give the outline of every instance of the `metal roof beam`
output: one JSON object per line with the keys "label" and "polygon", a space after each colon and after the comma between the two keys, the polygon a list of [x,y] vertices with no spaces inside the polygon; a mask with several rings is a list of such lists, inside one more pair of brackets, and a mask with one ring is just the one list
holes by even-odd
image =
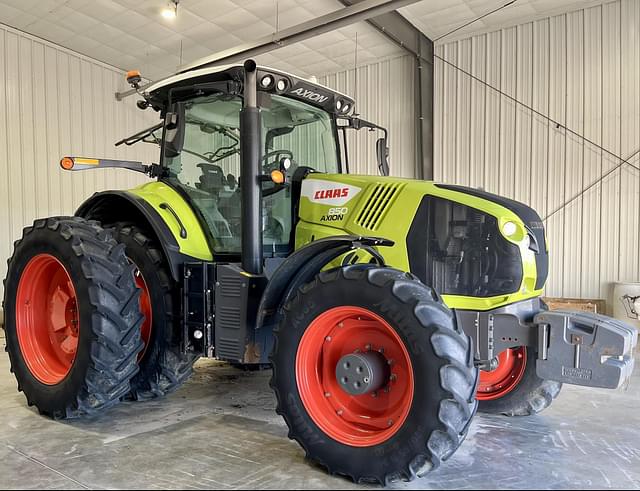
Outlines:
{"label": "metal roof beam", "polygon": [[253,42],[244,44],[203,58],[180,67],[178,71],[182,72],[205,67],[209,65],[222,63],[229,64],[242,61],[322,34],[333,31],[360,21],[369,19],[420,1],[421,0],[363,0],[346,7],[265,37]]}
{"label": "metal roof beam", "polygon": [[[415,116],[416,126],[416,176],[423,179],[433,179],[434,122],[434,54],[433,41],[412,24],[398,12],[392,11],[367,19],[367,22],[375,28],[392,42],[402,48],[415,59],[416,67],[415,99],[416,112]],[[347,7],[361,4],[363,0],[338,0]]]}
{"label": "metal roof beam", "polygon": [[[289,45],[362,21],[369,19],[420,1],[421,0],[362,0],[356,4],[349,6],[273,34],[264,37],[256,41],[244,44],[237,47],[222,51],[182,66],[178,69],[179,73],[219,64],[231,64],[264,54]],[[136,92],[131,90],[116,94],[116,99],[120,100]]]}

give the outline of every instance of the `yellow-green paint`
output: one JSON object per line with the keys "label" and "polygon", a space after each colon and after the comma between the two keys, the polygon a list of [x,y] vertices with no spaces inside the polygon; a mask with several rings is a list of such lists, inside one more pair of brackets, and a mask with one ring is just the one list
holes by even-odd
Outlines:
{"label": "yellow-green paint", "polygon": [[[189,204],[171,187],[161,182],[150,182],[128,192],[140,197],[150,204],[166,223],[178,243],[181,253],[205,261],[213,260],[212,254],[199,221]],[[187,232],[187,238],[183,239],[180,235],[180,227],[176,219],[171,212],[160,207],[161,203],[166,203],[176,212]]]}
{"label": "yellow-green paint", "polygon": [[[450,308],[486,311],[522,300],[539,296],[543,291],[534,289],[537,277],[535,253],[529,249],[525,225],[514,212],[494,202],[464,193],[437,187],[434,182],[373,176],[311,174],[308,178],[334,182],[357,187],[362,190],[342,207],[348,209],[342,220],[331,222],[331,226],[325,225],[321,220],[333,206],[314,202],[305,197],[301,197],[300,218],[296,231],[296,249],[303,246],[314,240],[335,235],[349,234],[382,237],[394,241],[394,247],[380,247],[378,251],[382,255],[389,266],[405,271],[409,271],[409,256],[407,248],[407,236],[414,218],[425,195],[445,198],[480,210],[497,218],[500,231],[506,222],[513,222],[516,227],[515,233],[505,238],[519,247],[522,259],[523,279],[518,291],[511,294],[492,297],[471,297],[452,295],[443,295],[443,299]],[[375,186],[382,183],[397,184],[399,190],[393,198],[393,205],[387,208],[384,215],[380,215],[376,226],[371,229],[357,224],[359,214],[371,195]],[[369,258],[360,258],[365,261]]]}
{"label": "yellow-green paint", "polygon": [[[389,266],[405,271],[410,271],[407,238],[412,222],[425,195],[444,198],[478,209],[497,218],[500,231],[508,221],[516,225],[513,235],[504,238],[520,247],[523,270],[523,280],[518,291],[510,294],[491,297],[472,297],[453,295],[443,295],[443,299],[450,308],[485,311],[541,295],[542,290],[535,290],[537,276],[535,254],[528,246],[525,225],[517,215],[507,208],[488,200],[461,192],[440,188],[433,182],[371,176],[312,174],[308,178],[340,183],[360,188],[360,192],[340,208],[348,209],[341,220],[328,223],[320,221],[335,206],[311,202],[306,196],[301,198],[299,221],[297,225],[295,245],[296,249],[318,239],[345,234],[372,236],[390,239],[395,243],[392,247],[380,247],[378,251]],[[211,261],[213,257],[204,233],[196,216],[186,201],[171,187],[161,182],[152,182],[130,191],[148,202],[164,220],[174,236],[183,254],[202,260]],[[380,214],[374,227],[366,228],[358,223],[359,214],[378,184],[393,184],[397,186],[397,191],[393,198],[393,205],[385,209],[384,214]],[[169,211],[159,208],[162,203],[168,203],[179,217],[188,232],[187,240],[180,237],[180,228],[175,218]],[[366,263],[370,258],[365,254],[359,260]]]}

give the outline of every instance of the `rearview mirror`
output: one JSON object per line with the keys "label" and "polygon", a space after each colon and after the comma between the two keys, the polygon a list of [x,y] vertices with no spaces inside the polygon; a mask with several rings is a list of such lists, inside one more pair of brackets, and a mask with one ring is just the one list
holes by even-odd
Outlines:
{"label": "rearview mirror", "polygon": [[184,145],[185,123],[185,111],[184,104],[179,103],[175,105],[173,112],[167,112],[165,119],[165,128],[163,142],[164,158],[173,158],[178,157],[181,153]]}
{"label": "rearview mirror", "polygon": [[384,176],[388,176],[390,171],[388,159],[389,155],[389,149],[387,145],[387,141],[384,137],[378,139],[376,143],[376,151],[378,166],[380,173]]}

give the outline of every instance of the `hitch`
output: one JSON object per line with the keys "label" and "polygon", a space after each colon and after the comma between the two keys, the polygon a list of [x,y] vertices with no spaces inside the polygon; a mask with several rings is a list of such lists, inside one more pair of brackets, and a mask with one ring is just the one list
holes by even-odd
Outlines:
{"label": "hitch", "polygon": [[616,389],[628,383],[634,368],[634,350],[637,344],[638,333],[635,328],[625,323],[606,316],[583,312],[561,310],[540,312],[534,317],[534,322],[538,327],[538,348],[537,373],[539,377],[565,383],[593,387]]}

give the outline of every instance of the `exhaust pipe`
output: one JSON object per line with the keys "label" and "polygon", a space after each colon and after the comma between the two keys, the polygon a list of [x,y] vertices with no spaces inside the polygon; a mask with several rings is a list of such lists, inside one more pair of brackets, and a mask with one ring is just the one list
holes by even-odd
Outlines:
{"label": "exhaust pipe", "polygon": [[241,242],[242,246],[242,269],[252,274],[263,274],[263,246],[261,220],[262,193],[260,176],[262,172],[260,168],[261,138],[261,118],[257,103],[257,66],[255,61],[247,60],[244,64],[244,106],[240,113],[240,124],[241,144],[240,149],[241,171],[241,188],[242,200],[241,204],[242,234]]}

